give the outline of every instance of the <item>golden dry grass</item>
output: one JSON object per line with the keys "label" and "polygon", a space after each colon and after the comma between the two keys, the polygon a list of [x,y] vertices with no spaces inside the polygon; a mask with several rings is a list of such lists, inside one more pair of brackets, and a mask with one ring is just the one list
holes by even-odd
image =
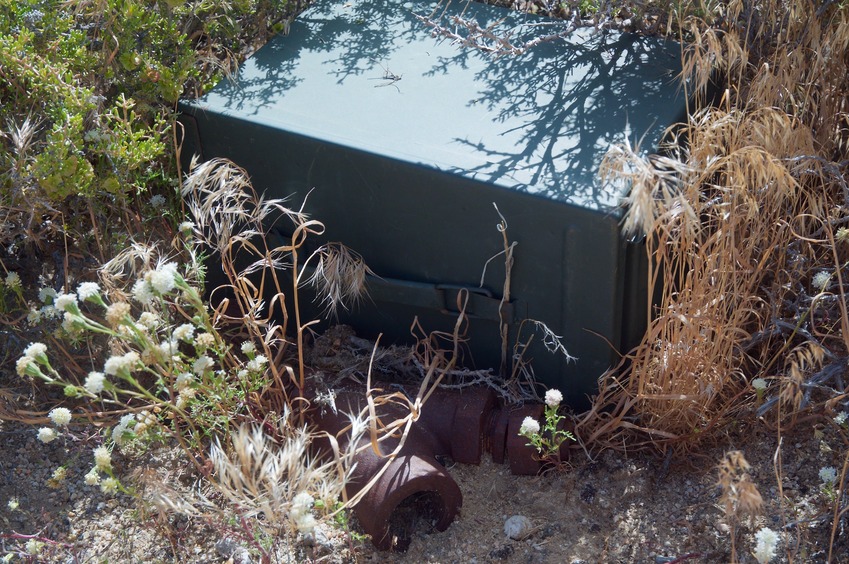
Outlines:
{"label": "golden dry grass", "polygon": [[[821,7],[804,0],[768,1],[753,5],[738,1],[728,4],[724,25],[710,28],[695,19],[688,20],[683,31],[691,40],[685,59],[685,85],[698,99],[714,79],[726,86],[719,102],[693,113],[665,157],[645,158],[628,145],[616,148],[608,155],[601,172],[606,179],[632,185],[625,231],[646,234],[654,281],[662,285],[662,296],[652,313],[648,334],[621,369],[604,377],[593,408],[578,424],[584,442],[621,443],[627,433],[629,446],[648,445],[690,447],[754,404],[755,393],[748,383],[757,376],[767,378],[786,413],[795,414],[811,400],[802,396],[803,383],[822,368],[824,356],[832,360],[845,356],[847,320],[841,282],[825,290],[811,289],[812,276],[821,269],[839,275],[846,253],[835,233],[847,213],[847,125],[849,118],[849,11],[832,3]],[[811,329],[820,306],[830,306],[841,319]]]}

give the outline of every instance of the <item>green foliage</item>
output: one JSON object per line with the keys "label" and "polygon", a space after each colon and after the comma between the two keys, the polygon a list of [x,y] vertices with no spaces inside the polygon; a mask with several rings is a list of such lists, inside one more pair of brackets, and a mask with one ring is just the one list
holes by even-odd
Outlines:
{"label": "green foliage", "polygon": [[37,213],[60,210],[67,197],[80,196],[97,206],[110,207],[132,195],[149,190],[167,193],[176,181],[172,131],[176,102],[186,89],[195,95],[212,84],[240,57],[248,38],[263,40],[291,8],[287,0],[155,0],[22,0],[0,4],[0,186],[3,190],[2,206],[23,208]]}

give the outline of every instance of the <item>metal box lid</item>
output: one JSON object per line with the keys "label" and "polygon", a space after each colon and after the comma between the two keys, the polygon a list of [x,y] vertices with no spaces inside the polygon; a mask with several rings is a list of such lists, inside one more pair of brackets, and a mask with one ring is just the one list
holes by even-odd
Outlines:
{"label": "metal box lid", "polygon": [[[619,205],[624,194],[596,180],[598,166],[609,145],[628,135],[646,147],[656,146],[665,128],[684,118],[687,103],[675,84],[681,69],[678,43],[584,28],[516,55],[494,56],[435,35],[415,15],[430,15],[437,2],[318,0],[292,23],[288,36],[277,36],[245,62],[234,81],[223,81],[202,99],[181,105],[197,130],[184,153],[229,157],[251,174],[255,187],[273,197],[294,196],[297,202],[313,189],[305,211],[328,225],[327,237],[353,247],[380,276],[424,285],[431,298],[409,299],[408,288],[395,295],[409,307],[390,314],[392,291],[349,319],[354,324],[402,338],[419,309],[452,301],[445,288],[460,285],[477,287],[485,261],[502,249],[492,202],[496,202],[508,221],[510,238],[520,242],[513,274],[513,306],[518,320],[527,316],[547,323],[579,361],[568,366],[535,353],[540,381],[561,387],[571,400],[591,392],[600,373],[617,360],[611,344],[624,352],[642,334],[646,310],[645,282],[637,278],[645,262],[640,249],[618,235]],[[506,30],[524,24],[510,39],[517,46],[529,38],[555,32],[563,23],[481,4],[461,2],[440,8],[444,25],[452,13]],[[471,344],[478,365],[498,365],[498,324],[489,318]],[[504,267],[489,266],[484,284],[495,301],[499,300]],[[475,340],[496,340],[495,346],[476,348]]]}

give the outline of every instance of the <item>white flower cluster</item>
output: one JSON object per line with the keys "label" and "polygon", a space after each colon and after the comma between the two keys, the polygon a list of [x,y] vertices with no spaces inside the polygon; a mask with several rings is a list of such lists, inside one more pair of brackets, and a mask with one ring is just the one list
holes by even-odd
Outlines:
{"label": "white flower cluster", "polygon": [[104,366],[104,372],[109,375],[125,375],[134,370],[138,365],[140,361],[140,355],[134,351],[131,351],[123,355],[116,355],[108,358]]}
{"label": "white flower cluster", "polygon": [[134,414],[130,413],[122,416],[118,424],[112,429],[112,439],[115,444],[120,445],[124,444],[127,438],[127,434],[131,433],[132,429],[136,422]]}
{"label": "white flower cluster", "polygon": [[144,305],[151,303],[156,296],[163,296],[169,293],[176,287],[178,279],[177,264],[173,262],[170,262],[161,264],[154,270],[147,272],[144,277],[136,281],[132,289],[133,299]]}
{"label": "white flower cluster", "polygon": [[539,422],[534,418],[529,416],[525,417],[520,427],[519,434],[526,436],[534,435],[539,433],[541,428]]}
{"label": "white flower cluster", "polygon": [[835,468],[831,466],[827,466],[820,469],[819,476],[824,486],[833,486],[836,481],[837,477],[837,473]]}
{"label": "white flower cluster", "polygon": [[103,391],[105,385],[106,377],[104,373],[95,371],[91,371],[88,375],[84,383],[85,389],[91,393],[96,395]]}
{"label": "white flower cluster", "polygon": [[197,335],[195,339],[195,345],[200,349],[205,349],[213,347],[215,344],[215,339],[214,335],[210,333],[205,332]]}
{"label": "white flower cluster", "polygon": [[46,444],[51,442],[56,439],[59,435],[55,429],[47,427],[43,427],[38,430],[37,436],[40,441]]}
{"label": "white flower cluster", "polygon": [[555,389],[551,389],[546,392],[545,397],[545,402],[547,406],[552,407],[558,407],[563,400],[563,395],[559,390]]}
{"label": "white flower cluster", "polygon": [[20,289],[22,284],[19,275],[13,271],[9,271],[6,276],[5,281],[5,285],[13,290]]}
{"label": "white flower cluster", "polygon": [[95,462],[95,468],[104,471],[111,471],[111,451],[105,446],[101,446],[94,449],[93,454]]}
{"label": "white flower cluster", "polygon": [[263,371],[264,367],[268,360],[265,356],[260,354],[258,355],[247,363],[246,367],[249,371],[258,372]]}
{"label": "white flower cluster", "polygon": [[187,372],[185,372],[178,375],[175,381],[175,386],[178,391],[181,391],[190,386],[194,379],[194,375]]}
{"label": "white flower cluster", "polygon": [[824,271],[820,271],[814,275],[812,280],[812,284],[817,290],[824,291],[828,285],[831,279],[831,273]]}
{"label": "white flower cluster", "polygon": [[160,321],[159,317],[155,314],[151,312],[144,312],[140,314],[138,319],[138,323],[143,327],[151,331],[156,329],[159,325]]}
{"label": "white flower cluster", "polygon": [[191,343],[195,333],[195,326],[189,323],[181,325],[174,329],[173,336],[174,339],[188,342]]}
{"label": "white flower cluster", "polygon": [[78,285],[77,295],[80,300],[84,301],[98,297],[99,297],[100,293],[100,288],[98,284],[93,282],[85,282]]}
{"label": "white flower cluster", "polygon": [[768,528],[762,528],[755,534],[756,544],[753,554],[759,564],[766,564],[772,560],[776,554],[776,550],[779,539],[778,534],[774,531]]}
{"label": "white flower cluster", "polygon": [[209,356],[205,355],[201,355],[193,364],[193,369],[194,373],[200,376],[205,372],[213,367],[214,362]]}
{"label": "white flower cluster", "polygon": [[137,422],[133,430],[136,435],[139,436],[147,430],[156,424],[156,419],[149,411],[145,410],[139,413],[137,418]]}
{"label": "white flower cluster", "polygon": [[311,534],[318,523],[310,511],[314,502],[314,498],[304,491],[295,496],[292,502],[291,515],[297,529],[304,534]]}
{"label": "white flower cluster", "polygon": [[54,300],[54,305],[55,309],[66,312],[73,312],[78,309],[78,298],[76,294],[72,293],[68,294],[62,293],[57,296]]}
{"label": "white flower cluster", "polygon": [[764,391],[767,387],[767,381],[762,378],[755,378],[751,383],[752,387],[757,391]]}
{"label": "white flower cluster", "polygon": [[41,374],[38,364],[48,365],[49,363],[46,353],[47,349],[45,344],[36,342],[29,345],[23,352],[23,356],[18,359],[16,363],[16,370],[18,375],[22,376],[26,375],[35,376],[40,376]]}
{"label": "white flower cluster", "polygon": [[112,327],[117,327],[122,324],[124,320],[131,312],[131,307],[129,303],[123,302],[114,302],[107,307],[105,318],[108,324]]}
{"label": "white flower cluster", "polygon": [[57,426],[64,426],[70,423],[72,415],[69,409],[62,407],[58,407],[51,410],[48,415],[52,422]]}
{"label": "white flower cluster", "polygon": [[57,296],[57,292],[52,287],[42,287],[39,291],[38,296],[43,305],[39,308],[32,308],[28,314],[27,320],[30,325],[35,325],[45,319],[54,319],[60,316],[63,312],[55,307],[55,300]]}

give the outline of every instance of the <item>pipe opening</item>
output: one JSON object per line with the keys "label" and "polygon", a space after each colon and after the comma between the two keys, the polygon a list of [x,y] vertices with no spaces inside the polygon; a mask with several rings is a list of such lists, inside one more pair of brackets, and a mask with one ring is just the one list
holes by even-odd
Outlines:
{"label": "pipe opening", "polygon": [[396,506],[389,519],[388,534],[391,541],[392,550],[399,552],[406,552],[411,542],[413,534],[418,531],[428,534],[434,531],[436,524],[441,517],[444,509],[441,498],[437,492],[431,491],[422,491],[409,496]]}

